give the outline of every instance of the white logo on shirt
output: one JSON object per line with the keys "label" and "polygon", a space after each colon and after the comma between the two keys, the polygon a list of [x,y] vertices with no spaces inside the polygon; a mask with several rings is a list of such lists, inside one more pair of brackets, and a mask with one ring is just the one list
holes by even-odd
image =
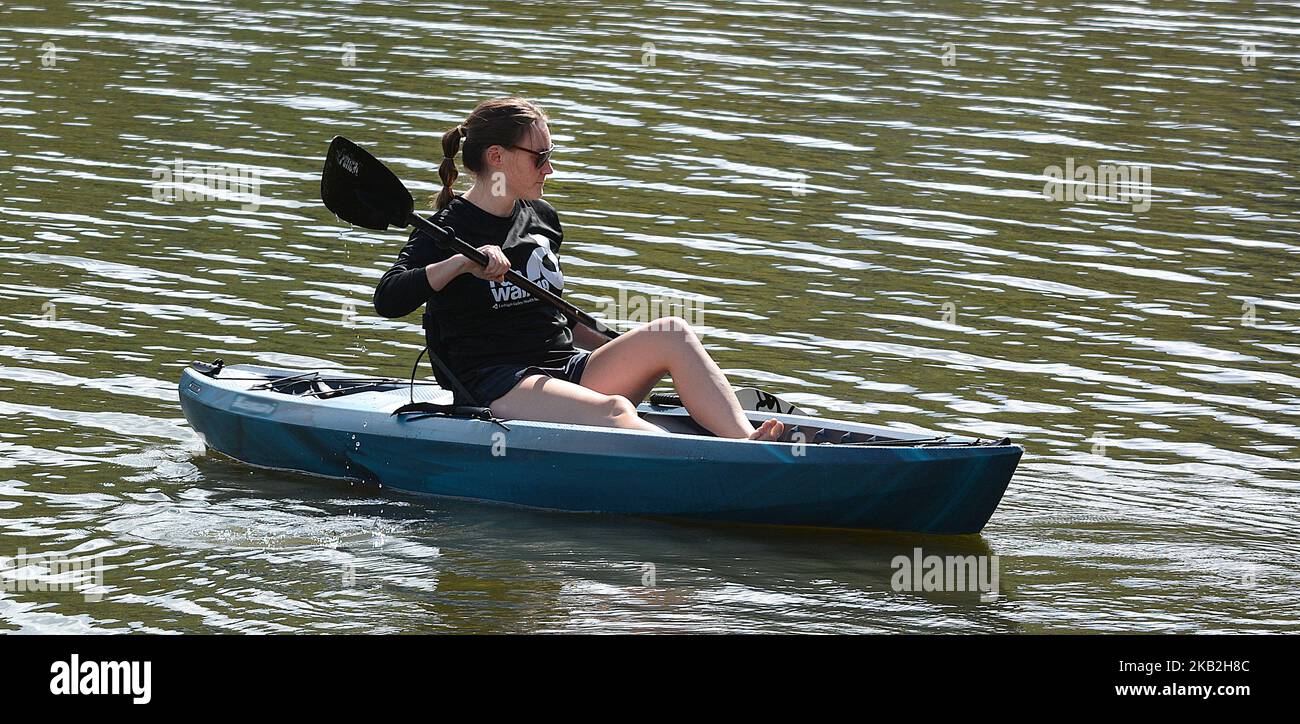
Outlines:
{"label": "white logo on shirt", "polygon": [[563,274],[556,256],[549,250],[549,242],[544,246],[538,246],[529,257],[526,269],[526,277],[530,280],[536,282],[541,288],[549,290],[562,289],[564,284]]}
{"label": "white logo on shirt", "polygon": [[[535,233],[520,238],[519,243],[532,242],[536,244],[525,265],[524,276],[545,290],[557,292],[563,288],[564,281],[558,258],[551,250],[551,240],[540,234]],[[494,301],[493,309],[506,308],[533,301],[531,294],[510,282],[488,282]]]}

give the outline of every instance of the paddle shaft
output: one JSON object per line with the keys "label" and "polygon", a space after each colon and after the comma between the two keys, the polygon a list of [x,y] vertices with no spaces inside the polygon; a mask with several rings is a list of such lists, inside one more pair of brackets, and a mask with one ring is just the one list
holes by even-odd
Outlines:
{"label": "paddle shaft", "polygon": [[[537,298],[611,339],[619,337],[617,332],[604,326],[599,320],[565,301],[557,295],[523,276],[513,269],[509,269],[505,274],[505,278]],[[417,228],[421,229],[437,238],[444,239],[456,251],[482,267],[486,267],[489,261],[487,256],[471,245],[458,237],[449,229],[440,227],[417,213],[411,212],[407,220]]]}

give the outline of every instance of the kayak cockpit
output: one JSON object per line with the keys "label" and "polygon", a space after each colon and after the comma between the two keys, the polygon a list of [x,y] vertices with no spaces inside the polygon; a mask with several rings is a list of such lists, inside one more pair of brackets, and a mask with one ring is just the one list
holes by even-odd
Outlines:
{"label": "kayak cockpit", "polygon": [[[452,393],[429,381],[350,375],[336,371],[316,370],[303,372],[251,365],[234,365],[223,370],[220,364],[195,363],[194,370],[206,376],[228,382],[244,382],[241,386],[249,392],[260,391],[317,401],[321,404],[382,410],[411,419],[432,416],[510,422],[497,419],[489,409],[454,404]],[[1010,439],[916,433],[840,420],[832,420],[801,414],[782,414],[764,410],[745,412],[755,426],[774,416],[786,426],[786,432],[778,442],[810,445],[935,447],[940,446],[1011,445]],[[671,434],[710,437],[717,437],[694,420],[675,394],[656,393],[636,408],[640,417]]]}

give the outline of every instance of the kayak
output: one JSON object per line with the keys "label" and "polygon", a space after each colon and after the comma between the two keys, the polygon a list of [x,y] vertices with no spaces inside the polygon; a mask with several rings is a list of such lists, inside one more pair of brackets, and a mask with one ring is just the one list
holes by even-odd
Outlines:
{"label": "kayak", "polygon": [[187,366],[180,379],[179,396],[186,420],[207,448],[246,464],[384,486],[401,491],[558,511],[636,515],[756,524],[865,529],[943,534],[974,534],[985,526],[1005,492],[1024,450],[1006,439],[930,435],[797,414],[746,412],[755,424],[774,416],[788,427],[782,441],[762,442],[717,438],[698,425],[672,395],[655,395],[637,407],[640,416],[665,430],[663,434],[591,426],[497,419],[476,408],[452,408],[450,393],[428,383],[354,375],[333,370],[296,370],[220,362]]}

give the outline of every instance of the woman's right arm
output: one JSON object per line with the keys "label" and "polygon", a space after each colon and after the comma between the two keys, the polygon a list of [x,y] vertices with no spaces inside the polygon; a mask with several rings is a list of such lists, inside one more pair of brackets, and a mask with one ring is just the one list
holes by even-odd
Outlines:
{"label": "woman's right arm", "polygon": [[[448,257],[445,252],[441,254],[431,238],[417,231],[413,233],[391,268],[383,275],[376,288],[373,299],[374,308],[379,315],[386,318],[397,318],[407,315],[428,301],[435,290],[426,271],[426,267],[455,262],[455,255]],[[455,276],[448,269],[442,282],[443,286]]]}
{"label": "woman's right arm", "polygon": [[424,267],[425,275],[431,290],[435,292],[440,291],[453,279],[466,271],[469,261],[465,256],[458,254],[443,261],[429,264]]}
{"label": "woman's right arm", "polygon": [[499,247],[487,246],[478,248],[490,259],[488,268],[484,269],[463,256],[437,246],[429,237],[416,231],[399,254],[397,262],[383,275],[375,290],[373,301],[376,312],[385,318],[398,318],[413,312],[462,273],[468,272],[481,279],[502,281],[510,265]]}

